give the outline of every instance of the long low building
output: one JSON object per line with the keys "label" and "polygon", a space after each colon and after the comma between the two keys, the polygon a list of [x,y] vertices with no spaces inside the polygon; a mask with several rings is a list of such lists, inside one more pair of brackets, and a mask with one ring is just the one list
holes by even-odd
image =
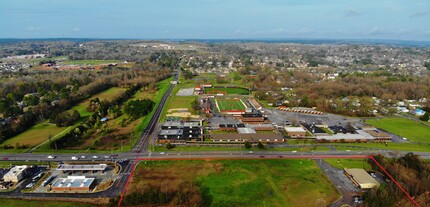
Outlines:
{"label": "long low building", "polygon": [[83,192],[89,192],[92,188],[94,186],[95,180],[94,178],[87,178],[84,176],[69,176],[66,178],[59,178],[54,181],[51,187],[53,191],[63,191],[72,192],[76,191]]}
{"label": "long low building", "polygon": [[356,134],[345,134],[341,133],[330,135],[316,136],[316,139],[320,142],[369,142],[375,140],[375,138],[374,137],[363,130],[356,130]]}
{"label": "long low building", "polygon": [[363,169],[357,168],[353,168],[349,169],[345,168],[344,171],[345,174],[354,184],[362,189],[369,189],[380,186],[379,185],[379,182],[372,177]]}
{"label": "long low building", "polygon": [[213,142],[237,142],[241,143],[246,142],[254,143],[261,142],[284,142],[284,138],[282,135],[278,134],[213,134],[212,133],[211,138]]}
{"label": "long low building", "polygon": [[106,170],[107,166],[107,164],[103,164],[87,165],[76,165],[60,164],[57,168],[58,171],[64,171],[68,172],[75,171],[99,171],[103,172]]}

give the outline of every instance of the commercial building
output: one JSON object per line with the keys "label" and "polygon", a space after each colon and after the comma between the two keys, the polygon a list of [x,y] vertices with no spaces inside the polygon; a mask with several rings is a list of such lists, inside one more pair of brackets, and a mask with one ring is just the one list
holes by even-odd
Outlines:
{"label": "commercial building", "polygon": [[383,131],[379,130],[375,128],[363,128],[364,131],[374,137],[374,141],[377,142],[391,142],[392,140],[391,136],[387,133]]}
{"label": "commercial building", "polygon": [[26,174],[26,170],[28,167],[27,165],[24,165],[20,166],[15,166],[10,169],[3,177],[3,180],[6,182],[12,182],[16,183],[23,179],[24,178]]}
{"label": "commercial building", "polygon": [[375,138],[374,137],[363,130],[356,130],[356,133],[354,134],[343,134],[341,133],[330,135],[316,136],[317,141],[322,142],[370,142],[375,140]]}
{"label": "commercial building", "polygon": [[84,192],[88,192],[94,187],[95,179],[93,178],[87,178],[84,176],[69,176],[66,178],[59,178],[54,181],[51,187],[53,191],[64,191],[71,192],[75,191]]}
{"label": "commercial building", "polygon": [[306,136],[306,132],[308,132],[302,127],[294,127],[286,126],[285,125],[284,130],[290,138],[291,137],[304,137]]}
{"label": "commercial building", "polygon": [[202,137],[201,121],[174,121],[170,122],[166,122],[161,126],[161,130],[158,135],[158,141],[161,142],[175,142],[196,141],[200,141]]}
{"label": "commercial building", "polygon": [[107,168],[107,164],[103,164],[85,165],[77,165],[59,164],[56,170],[61,171],[65,172],[63,173],[80,171],[84,172],[85,171],[92,172],[105,172],[106,168]]}
{"label": "commercial building", "polygon": [[247,124],[246,126],[255,130],[256,131],[272,131],[274,129],[273,125],[269,124]]}
{"label": "commercial building", "polygon": [[244,113],[246,114],[241,114],[239,118],[243,123],[254,124],[265,123],[265,117],[263,117],[263,115],[259,113]]}
{"label": "commercial building", "polygon": [[372,177],[363,169],[356,168],[346,169],[345,167],[344,171],[345,175],[357,186],[362,189],[369,189],[380,186],[379,185],[379,182]]}
{"label": "commercial building", "polygon": [[240,143],[247,142],[253,143],[262,142],[284,142],[284,138],[282,135],[278,134],[213,134],[212,133],[211,138],[213,142],[236,142]]}

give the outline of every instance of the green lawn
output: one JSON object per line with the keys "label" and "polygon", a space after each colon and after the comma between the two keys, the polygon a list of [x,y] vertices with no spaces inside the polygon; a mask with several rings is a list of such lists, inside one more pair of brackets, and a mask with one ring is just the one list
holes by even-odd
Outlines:
{"label": "green lawn", "polygon": [[383,118],[379,119],[370,119],[366,120],[366,123],[370,124],[378,128],[380,128],[400,136],[405,137],[409,140],[413,142],[425,142],[430,143],[430,127],[424,125],[414,121],[408,119],[402,118]]}
{"label": "green lawn", "polygon": [[324,161],[325,161],[330,164],[330,165],[339,169],[350,168],[362,168],[366,170],[371,170],[371,166],[369,165],[365,159],[341,159],[331,158],[329,159],[324,159]]}
{"label": "green lawn", "polygon": [[123,61],[115,60],[67,60],[63,62],[65,63],[63,64],[70,65],[96,65],[103,64],[118,63]]}
{"label": "green lawn", "polygon": [[70,202],[52,201],[32,200],[26,200],[14,199],[2,198],[0,203],[0,207],[51,207],[94,207],[95,205],[88,204],[84,203]]}
{"label": "green lawn", "polygon": [[217,161],[163,161],[142,163],[138,165],[134,175],[139,175],[139,177],[134,176],[130,188],[138,188],[146,185],[163,185],[159,179],[169,178],[169,183],[174,184],[169,188],[174,190],[174,185],[183,181],[193,182],[197,184],[207,205],[213,207],[245,206],[249,207],[272,206],[288,207],[291,206],[315,206],[316,200],[321,198],[325,201],[324,204],[327,205],[339,198],[338,192],[328,179],[312,160],[219,160]]}
{"label": "green lawn", "polygon": [[212,88],[205,88],[205,94],[230,94],[245,95],[249,95],[249,90],[243,88],[227,87],[214,87]]}
{"label": "green lawn", "polygon": [[28,145],[29,147],[33,147],[47,140],[48,140],[49,135],[54,136],[59,133],[67,129],[69,127],[58,127],[54,124],[49,123],[47,120],[43,122],[35,125],[30,128],[22,133],[3,142],[2,145],[8,145],[15,146],[17,142],[21,145]]}
{"label": "green lawn", "polygon": [[246,106],[238,99],[215,99],[215,101],[217,104],[220,111],[231,110],[245,110],[246,108]]}
{"label": "green lawn", "polygon": [[165,106],[169,108],[167,109],[184,108],[188,108],[189,112],[193,113],[193,111],[191,107],[191,103],[198,98],[196,97],[198,96],[177,96],[173,94],[172,97],[172,98],[168,106],[167,105]]}

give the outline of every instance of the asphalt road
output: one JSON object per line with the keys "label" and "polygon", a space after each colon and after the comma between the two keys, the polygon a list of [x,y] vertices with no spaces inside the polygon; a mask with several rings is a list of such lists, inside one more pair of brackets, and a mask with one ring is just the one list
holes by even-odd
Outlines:
{"label": "asphalt road", "polygon": [[[170,88],[168,90],[163,96],[149,123],[145,129],[142,135],[137,143],[133,149],[133,152],[139,153],[142,151],[146,151],[147,148],[152,134],[156,128],[158,122],[166,102],[176,84],[171,84]],[[174,81],[178,81],[179,75],[179,70],[174,77]]]}

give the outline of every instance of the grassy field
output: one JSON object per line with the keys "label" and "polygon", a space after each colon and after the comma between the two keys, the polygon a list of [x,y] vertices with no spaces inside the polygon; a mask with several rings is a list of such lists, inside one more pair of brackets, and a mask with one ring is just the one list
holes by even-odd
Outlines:
{"label": "grassy field", "polygon": [[116,60],[67,60],[63,62],[63,64],[68,65],[95,65],[104,64],[117,63],[122,61]]}
{"label": "grassy field", "polygon": [[189,112],[193,113],[193,109],[191,107],[191,103],[198,98],[196,97],[198,96],[179,96],[173,95],[171,100],[168,106],[168,109],[181,108],[188,108]]}
{"label": "grassy field", "polygon": [[204,92],[206,93],[204,94],[230,94],[245,95],[249,95],[249,90],[243,88],[227,87],[215,87],[213,88],[205,88]]}
{"label": "grassy field", "polygon": [[[143,186],[159,187],[163,187],[168,184],[168,189],[176,192],[181,190],[180,184],[186,182],[196,183],[205,201],[206,206],[217,207],[240,206],[280,206],[284,207],[293,206],[315,206],[317,199],[324,199],[325,206],[337,199],[339,195],[334,187],[313,161],[307,160],[225,160],[221,161],[170,161],[148,162],[139,164],[134,174],[128,193],[139,189]],[[168,183],[164,182],[168,177]]]}
{"label": "grassy field", "polygon": [[238,99],[215,99],[216,104],[217,103],[219,111],[232,110],[245,110],[246,108],[246,106]]}
{"label": "grassy field", "polygon": [[47,140],[48,140],[49,134],[52,137],[59,133],[60,133],[67,129],[69,127],[58,127],[54,124],[49,123],[47,120],[43,122],[35,125],[30,128],[22,133],[5,141],[2,145],[8,145],[15,146],[17,142],[21,145],[28,145],[29,147],[33,147]]}
{"label": "grassy field", "polygon": [[379,119],[370,119],[366,120],[366,123],[370,124],[378,128],[380,128],[400,136],[405,137],[409,140],[413,142],[425,142],[430,143],[430,127],[424,125],[414,121],[408,119],[402,118],[383,118]]}
{"label": "grassy field", "polygon": [[0,207],[24,207],[22,206],[29,207],[95,207],[95,205],[88,204],[84,203],[68,202],[56,201],[52,201],[32,200],[28,200],[12,199],[2,198],[0,203]]}
{"label": "grassy field", "polygon": [[89,104],[91,99],[99,98],[101,100],[99,101],[106,100],[112,100],[112,98],[119,96],[127,90],[126,88],[113,87],[106,90],[96,94],[85,100],[74,106],[71,110],[76,110],[80,113],[81,117],[87,117],[91,115],[93,113],[88,111],[87,111],[86,107],[87,108]]}
{"label": "grassy field", "polygon": [[331,158],[329,159],[324,159],[324,161],[325,161],[330,164],[330,165],[339,169],[350,168],[362,168],[366,170],[371,170],[371,166],[369,165],[365,159],[341,159]]}

